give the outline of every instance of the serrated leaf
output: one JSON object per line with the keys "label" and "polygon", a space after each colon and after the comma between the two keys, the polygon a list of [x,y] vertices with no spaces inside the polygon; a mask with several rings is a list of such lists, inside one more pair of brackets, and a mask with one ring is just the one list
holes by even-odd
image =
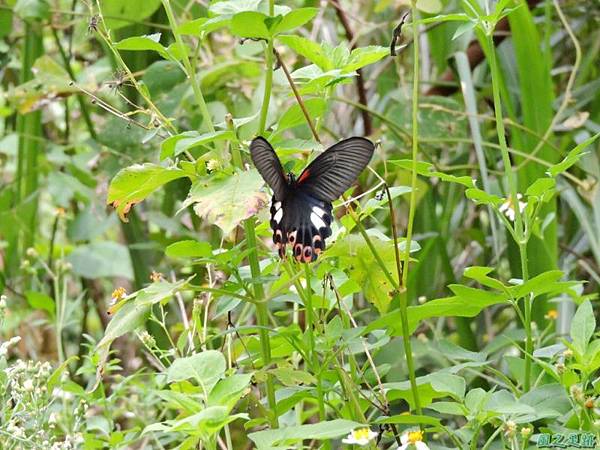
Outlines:
{"label": "serrated leaf", "polygon": [[357,70],[368,65],[376,62],[387,56],[389,53],[389,48],[378,46],[369,46],[367,47],[360,47],[353,50],[352,51],[346,63],[341,68],[343,73],[355,72]]}
{"label": "serrated leaf", "polygon": [[323,47],[323,46],[309,39],[302,37],[285,35],[287,36],[279,36],[278,39],[297,53],[316,65],[325,72],[334,69],[333,62]]}
{"label": "serrated leaf", "polygon": [[138,164],[125,168],[118,172],[111,182],[108,191],[107,200],[107,204],[112,204],[116,209],[122,221],[127,222],[126,215],[134,204],[141,202],[149,195],[156,190],[169,182],[186,176],[185,172],[178,168],[174,167],[167,168],[153,164],[148,163],[144,164]]}
{"label": "serrated leaf", "polygon": [[[281,117],[278,123],[277,130],[277,134],[287,129],[306,123],[306,119],[300,107],[297,103],[294,103]],[[325,112],[327,104],[326,100],[319,98],[313,98],[305,101],[304,104],[310,116],[313,120],[318,117],[319,117]]]}
{"label": "serrated leaf", "polygon": [[264,183],[261,177],[255,169],[236,173],[225,178],[213,178],[198,180],[193,184],[189,194],[183,205],[182,209],[192,205],[196,214],[222,229],[225,234],[229,233],[244,220],[254,215],[267,204],[267,195],[260,190]]}

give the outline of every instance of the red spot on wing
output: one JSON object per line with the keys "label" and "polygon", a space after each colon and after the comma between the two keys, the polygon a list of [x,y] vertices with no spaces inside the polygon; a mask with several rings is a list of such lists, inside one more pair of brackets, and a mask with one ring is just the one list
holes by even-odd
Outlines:
{"label": "red spot on wing", "polygon": [[310,171],[309,170],[305,170],[301,175],[297,182],[297,183],[301,183],[305,181],[310,175]]}

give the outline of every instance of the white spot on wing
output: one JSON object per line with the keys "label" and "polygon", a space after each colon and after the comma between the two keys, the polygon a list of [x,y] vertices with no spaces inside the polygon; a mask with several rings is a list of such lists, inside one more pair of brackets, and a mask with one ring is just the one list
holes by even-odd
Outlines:
{"label": "white spot on wing", "polygon": [[312,212],[310,218],[313,225],[318,229],[320,229],[326,227],[326,225],[324,221],[314,212]]}
{"label": "white spot on wing", "polygon": [[313,206],[312,211],[314,213],[321,218],[324,216],[325,212],[323,209],[317,206]]}
{"label": "white spot on wing", "polygon": [[282,209],[278,209],[276,213],[274,214],[273,218],[275,222],[279,224],[281,220],[283,215],[283,211]]}
{"label": "white spot on wing", "polygon": [[282,204],[279,200],[277,203],[276,201],[273,205],[276,210],[280,210],[282,205]]}

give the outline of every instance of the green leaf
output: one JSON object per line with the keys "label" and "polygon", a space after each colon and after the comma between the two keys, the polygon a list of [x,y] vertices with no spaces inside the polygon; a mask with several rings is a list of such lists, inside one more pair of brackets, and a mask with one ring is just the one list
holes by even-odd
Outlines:
{"label": "green leaf", "polygon": [[138,291],[135,295],[135,303],[139,306],[153,305],[165,299],[172,298],[176,292],[180,291],[185,286],[186,286],[195,275],[193,275],[187,279],[174,282],[170,282],[162,279],[151,284],[145,288]]}
{"label": "green leaf", "polygon": [[158,9],[161,4],[161,0],[100,0],[100,3],[105,22],[106,27],[113,31],[123,27],[137,23],[149,17]]}
{"label": "green leaf", "polygon": [[303,384],[308,385],[313,385],[317,382],[314,376],[308,372],[299,370],[295,370],[291,368],[287,367],[281,367],[268,371],[271,373],[285,386],[291,387]]}
{"label": "green leaf", "polygon": [[264,182],[256,170],[252,169],[248,171],[236,172],[232,175],[225,178],[211,178],[199,180],[193,184],[189,194],[182,207],[184,209],[193,204],[196,214],[222,229],[226,235],[244,220],[258,213],[266,205],[268,200],[266,194],[260,190]]}
{"label": "green leaf", "polygon": [[389,53],[389,48],[378,46],[369,46],[365,47],[360,47],[353,50],[346,64],[341,67],[343,73],[347,73],[354,72],[363,67],[376,62],[387,56]]}
{"label": "green leaf", "polygon": [[578,161],[583,155],[584,150],[596,140],[600,135],[598,132],[597,134],[589,138],[572,149],[562,161],[550,167],[546,173],[550,176],[555,177],[560,174],[565,172],[567,170]]}
{"label": "green leaf", "polygon": [[125,246],[116,242],[105,241],[107,242],[96,242],[91,244],[79,246],[68,255],[67,259],[73,267],[73,272],[77,275],[86,278],[94,279],[108,277],[122,277],[128,279],[133,279],[133,272],[129,252]]}
{"label": "green leaf", "polygon": [[273,430],[265,430],[249,434],[249,437],[256,445],[257,450],[261,450],[274,449],[275,447],[288,446],[306,440],[322,440],[339,438],[348,434],[355,429],[367,426],[357,422],[340,419],[325,421],[315,424],[304,425],[287,427]]}
{"label": "green leaf", "polygon": [[248,387],[252,378],[252,373],[248,374],[235,374],[219,381],[211,391],[207,401],[208,406],[225,406],[230,411],[231,411],[239,399],[249,391]]}
{"label": "green leaf", "polygon": [[202,388],[207,397],[219,380],[224,374],[226,367],[226,363],[225,358],[221,352],[214,350],[209,350],[188,357],[176,359],[168,369],[167,374],[167,382],[184,381],[182,380],[194,379]]}
{"label": "green leaf", "polygon": [[218,16],[213,18],[208,18],[204,17],[182,23],[178,28],[179,34],[198,36],[202,38],[207,34],[229,25],[231,22],[230,18],[223,16]]}
{"label": "green leaf", "polygon": [[526,196],[531,197],[539,197],[546,196],[549,192],[553,192],[555,188],[556,182],[555,178],[538,178],[535,182],[530,185],[526,191]]}
{"label": "green leaf", "polygon": [[27,300],[30,306],[35,309],[39,309],[47,311],[53,317],[55,313],[55,303],[53,299],[47,295],[43,293],[34,291],[27,291],[25,294]]}
{"label": "green leaf", "polygon": [[294,9],[285,15],[283,17],[279,23],[271,29],[271,34],[274,35],[300,27],[314,18],[317,14],[319,10],[318,8],[307,7],[303,8]]}
{"label": "green leaf", "polygon": [[130,37],[116,43],[114,47],[120,50],[143,51],[156,51],[165,59],[169,59],[170,56],[166,49],[159,43],[161,35],[160,33],[154,33],[156,34],[149,35]]}
{"label": "green leaf", "polygon": [[[426,406],[431,403],[434,398],[439,398],[449,396],[457,400],[463,400],[465,393],[466,383],[464,378],[447,372],[435,372],[431,374],[419,377],[416,379],[421,402],[421,406]],[[388,395],[390,400],[401,398],[406,400],[409,404],[414,405],[414,400],[409,380],[404,382],[384,383],[383,385],[385,389],[389,391]]]}
{"label": "green leaf", "polygon": [[443,6],[441,0],[417,0],[416,5],[417,9],[425,13],[430,14],[437,14],[442,10]]}
{"label": "green leaf", "polygon": [[212,246],[208,242],[192,240],[183,240],[174,243],[168,246],[165,251],[166,256],[173,258],[206,258],[212,256]]}
{"label": "green leaf", "polygon": [[502,292],[507,292],[508,287],[498,280],[495,279],[488,276],[489,273],[493,271],[493,269],[488,267],[473,266],[473,267],[466,268],[463,274],[466,277],[474,280],[478,282],[482,285],[498,290]]}
{"label": "green leaf", "polygon": [[279,36],[278,39],[297,53],[315,64],[325,72],[334,69],[334,66],[332,61],[322,46],[311,40],[303,37],[286,35],[287,36]]}
{"label": "green leaf", "polygon": [[219,15],[232,15],[240,12],[247,11],[256,11],[258,8],[262,0],[224,0],[226,1],[211,2],[209,9],[212,14]]}
{"label": "green leaf", "polygon": [[167,168],[153,164],[147,163],[142,165],[138,164],[125,168],[118,172],[111,182],[108,190],[107,203],[112,205],[116,208],[120,218],[125,222],[128,222],[126,215],[133,205],[142,201],[149,195],[157,189],[171,181],[186,176],[185,172],[178,168],[174,167]]}
{"label": "green leaf", "polygon": [[[433,164],[421,161],[417,161],[416,172],[420,175],[430,177],[435,177],[439,178],[443,181],[451,182],[461,184],[469,188],[473,188],[475,185],[473,178],[466,176],[461,176],[459,177],[434,170]],[[401,160],[390,160],[389,163],[408,171],[412,171],[412,160],[406,159]]]}
{"label": "green leaf", "polygon": [[477,204],[482,204],[487,205],[498,206],[502,204],[504,200],[496,195],[490,194],[480,189],[476,188],[470,188],[465,191],[466,197],[472,200]]}
{"label": "green leaf", "polygon": [[570,335],[573,341],[573,345],[580,354],[585,354],[589,342],[594,333],[596,327],[596,323],[592,306],[590,301],[586,299],[578,308],[571,322]]}
{"label": "green leaf", "polygon": [[164,140],[161,146],[161,150],[160,159],[161,161],[169,157],[173,157],[178,155],[185,151],[189,151],[193,148],[209,144],[213,142],[218,142],[226,140],[237,141],[237,137],[233,131],[225,130],[218,131],[201,134],[195,131],[188,131],[170,137]]}
{"label": "green leaf", "polygon": [[[299,105],[295,102],[281,117],[277,126],[277,132],[278,134],[287,129],[306,123],[306,119]],[[312,98],[305,101],[304,103],[309,115],[313,120],[321,116],[325,112],[327,105],[326,99],[318,98]]]}
{"label": "green leaf", "polygon": [[271,39],[271,33],[266,23],[266,21],[269,17],[262,13],[254,11],[245,11],[236,14],[232,17],[230,25],[231,32],[236,35],[245,38],[260,38],[268,40]]}

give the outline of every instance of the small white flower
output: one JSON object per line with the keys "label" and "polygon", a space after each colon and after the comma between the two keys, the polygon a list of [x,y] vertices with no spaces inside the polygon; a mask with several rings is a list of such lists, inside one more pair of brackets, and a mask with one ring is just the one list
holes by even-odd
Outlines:
{"label": "small white flower", "polygon": [[422,441],[423,437],[423,432],[419,430],[414,430],[412,431],[408,431],[401,435],[401,441],[402,445],[396,450],[405,450],[409,449],[424,450],[430,450],[428,446]]}
{"label": "small white flower", "polygon": [[[512,199],[510,195],[503,204],[499,208],[500,213],[504,213],[509,220],[514,221],[516,215]],[[520,201],[523,196],[518,192],[517,197],[520,212],[523,213],[528,203]]]}
{"label": "small white flower", "polygon": [[378,433],[373,431],[366,427],[364,428],[359,428],[352,431],[347,437],[342,440],[343,443],[347,444],[363,446],[368,445],[370,441],[376,438]]}
{"label": "small white flower", "polygon": [[23,387],[26,391],[31,392],[34,390],[34,385],[32,380],[30,379],[24,380]]}
{"label": "small white flower", "polygon": [[7,303],[7,297],[5,295],[1,295],[0,298],[0,309],[6,309]]}

